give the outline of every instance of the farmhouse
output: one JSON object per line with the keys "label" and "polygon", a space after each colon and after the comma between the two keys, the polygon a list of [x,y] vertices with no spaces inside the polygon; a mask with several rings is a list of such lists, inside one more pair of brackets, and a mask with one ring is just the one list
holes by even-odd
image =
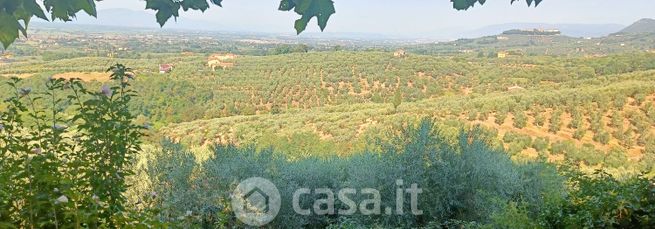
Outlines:
{"label": "farmhouse", "polygon": [[160,64],[159,66],[159,70],[160,74],[170,73],[173,69],[175,67],[171,64]]}
{"label": "farmhouse", "polygon": [[509,53],[505,51],[501,51],[497,53],[497,57],[500,58],[506,58],[509,54]]}
{"label": "farmhouse", "polygon": [[515,56],[522,56],[524,55],[522,51],[518,50],[511,50],[507,51],[500,51],[497,53],[497,57],[503,59],[501,58],[505,58]]}
{"label": "farmhouse", "polygon": [[225,53],[227,54],[214,54],[209,57],[208,56],[207,65],[212,68],[212,71],[215,71],[217,66],[225,70],[234,66],[235,64],[231,62],[228,61],[233,60],[239,57],[235,54],[229,53]]}

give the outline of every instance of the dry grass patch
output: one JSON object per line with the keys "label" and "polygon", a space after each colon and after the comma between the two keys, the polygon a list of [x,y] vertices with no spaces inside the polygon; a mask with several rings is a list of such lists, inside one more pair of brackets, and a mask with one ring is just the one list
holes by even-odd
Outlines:
{"label": "dry grass patch", "polygon": [[0,75],[0,76],[8,78],[16,77],[22,79],[24,79],[32,77],[35,74],[29,73],[24,73],[22,74],[4,74]]}
{"label": "dry grass patch", "polygon": [[53,78],[57,78],[68,79],[78,78],[83,81],[86,82],[98,81],[99,82],[106,82],[110,80],[110,76],[109,73],[99,72],[69,72],[65,73],[62,73],[53,75]]}

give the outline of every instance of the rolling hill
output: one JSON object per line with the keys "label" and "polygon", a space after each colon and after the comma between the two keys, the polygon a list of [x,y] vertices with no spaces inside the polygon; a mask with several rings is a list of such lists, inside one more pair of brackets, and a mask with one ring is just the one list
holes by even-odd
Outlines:
{"label": "rolling hill", "polygon": [[[124,49],[113,56],[82,52],[75,56],[58,56],[35,58],[22,57],[16,62],[0,66],[0,76],[21,76],[26,85],[34,85],[50,76],[82,77],[104,71],[108,64],[119,62],[132,67],[138,75],[132,86],[141,95],[134,98],[131,110],[139,115],[139,122],[153,127],[153,141],[162,136],[190,146],[205,146],[216,143],[244,145],[271,146],[299,156],[346,154],[357,152],[365,148],[369,137],[377,137],[391,126],[412,122],[427,116],[436,119],[451,134],[464,127],[479,125],[489,130],[497,143],[505,147],[513,158],[531,160],[545,158],[551,161],[581,163],[592,166],[643,168],[650,162],[655,134],[652,129],[655,118],[655,77],[655,54],[643,50],[653,44],[653,36],[632,35],[585,39],[560,36],[503,35],[408,47],[408,55],[399,58],[392,52],[398,46],[389,46],[387,50],[312,51],[292,54],[259,56],[240,53],[244,49],[266,49],[275,46],[254,46],[249,43],[214,43],[209,39],[188,39],[184,47],[208,47],[215,44],[241,54],[233,68],[213,72],[206,64],[209,51],[189,52],[183,49],[159,49],[148,52],[145,48],[174,46],[167,37],[135,34],[105,44]],[[62,51],[87,48],[92,51],[97,42],[78,42],[87,39],[95,41],[91,36],[70,40],[70,34],[58,38],[61,45],[54,46]],[[159,74],[156,67],[159,63],[174,64],[175,68],[170,74]],[[36,40],[16,45],[25,50],[35,49],[41,45]],[[398,90],[402,95],[402,103],[396,110],[390,103]],[[91,87],[100,88],[102,82],[90,82]],[[12,90],[0,90],[0,94],[9,94]],[[317,149],[297,146],[322,146]],[[508,53],[502,57],[495,52]]]}
{"label": "rolling hill", "polygon": [[574,37],[603,37],[622,29],[626,25],[614,24],[557,24],[535,23],[508,23],[506,24],[490,25],[474,30],[465,32],[457,35],[467,38],[473,38],[498,34],[504,31],[514,29],[531,29],[535,28],[550,29],[557,29],[561,31],[563,35]]}
{"label": "rolling hill", "polygon": [[620,31],[619,34],[638,34],[651,33],[655,33],[655,19],[645,18],[636,22]]}

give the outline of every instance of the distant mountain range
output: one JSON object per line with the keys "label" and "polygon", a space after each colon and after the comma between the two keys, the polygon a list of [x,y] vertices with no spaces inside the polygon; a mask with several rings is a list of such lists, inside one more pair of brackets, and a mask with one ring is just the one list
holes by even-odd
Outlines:
{"label": "distant mountain range", "polygon": [[[510,23],[486,26],[478,29],[469,30],[460,28],[455,28],[427,33],[417,34],[416,37],[412,35],[391,35],[356,33],[332,33],[328,34],[322,33],[316,36],[323,36],[360,39],[374,38],[377,39],[390,39],[399,38],[408,39],[421,38],[439,40],[451,40],[459,38],[474,38],[500,34],[504,31],[515,29],[559,29],[563,35],[573,37],[601,37],[616,33],[642,33],[655,32],[655,20],[651,19],[643,19],[626,28],[624,25],[616,24],[557,24],[535,23]],[[71,24],[115,27],[148,28],[152,29],[159,28],[155,18],[154,12],[145,10],[141,11],[126,9],[107,9],[98,12],[98,19],[81,13]],[[234,32],[267,32],[271,33],[273,31],[259,31],[255,28],[243,28],[233,25],[227,25],[218,23],[199,20],[195,20],[184,17],[179,17],[176,22],[171,19],[163,29],[174,29]],[[59,22],[52,26],[58,26],[63,23]],[[308,34],[304,36],[314,36]]]}
{"label": "distant mountain range", "polygon": [[620,31],[619,34],[632,34],[651,33],[655,33],[655,19],[644,18],[636,22]]}
{"label": "distant mountain range", "polygon": [[[98,19],[82,13],[78,14],[77,18],[70,22],[65,22],[68,24],[105,26],[112,27],[146,28],[160,28],[159,24],[157,23],[154,11],[139,11],[127,9],[107,9],[98,12]],[[184,17],[179,17],[176,21],[173,17],[162,29],[171,29],[202,30],[219,30],[238,31],[237,28],[228,27],[219,23],[195,20]],[[63,22],[55,22],[55,24],[63,24]]]}
{"label": "distant mountain range", "polygon": [[557,29],[561,31],[563,35],[574,37],[602,37],[619,31],[625,27],[624,25],[616,24],[556,24],[534,23],[508,23],[504,24],[486,26],[482,28],[465,32],[460,35],[465,38],[474,38],[479,37],[499,34],[505,31],[513,29],[532,29],[536,28],[543,29]]}

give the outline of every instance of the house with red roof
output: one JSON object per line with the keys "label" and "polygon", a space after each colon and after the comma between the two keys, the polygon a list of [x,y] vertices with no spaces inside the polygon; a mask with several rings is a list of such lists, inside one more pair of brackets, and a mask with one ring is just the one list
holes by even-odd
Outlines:
{"label": "house with red roof", "polygon": [[159,70],[160,74],[170,73],[173,69],[175,67],[171,64],[160,64],[159,66]]}

